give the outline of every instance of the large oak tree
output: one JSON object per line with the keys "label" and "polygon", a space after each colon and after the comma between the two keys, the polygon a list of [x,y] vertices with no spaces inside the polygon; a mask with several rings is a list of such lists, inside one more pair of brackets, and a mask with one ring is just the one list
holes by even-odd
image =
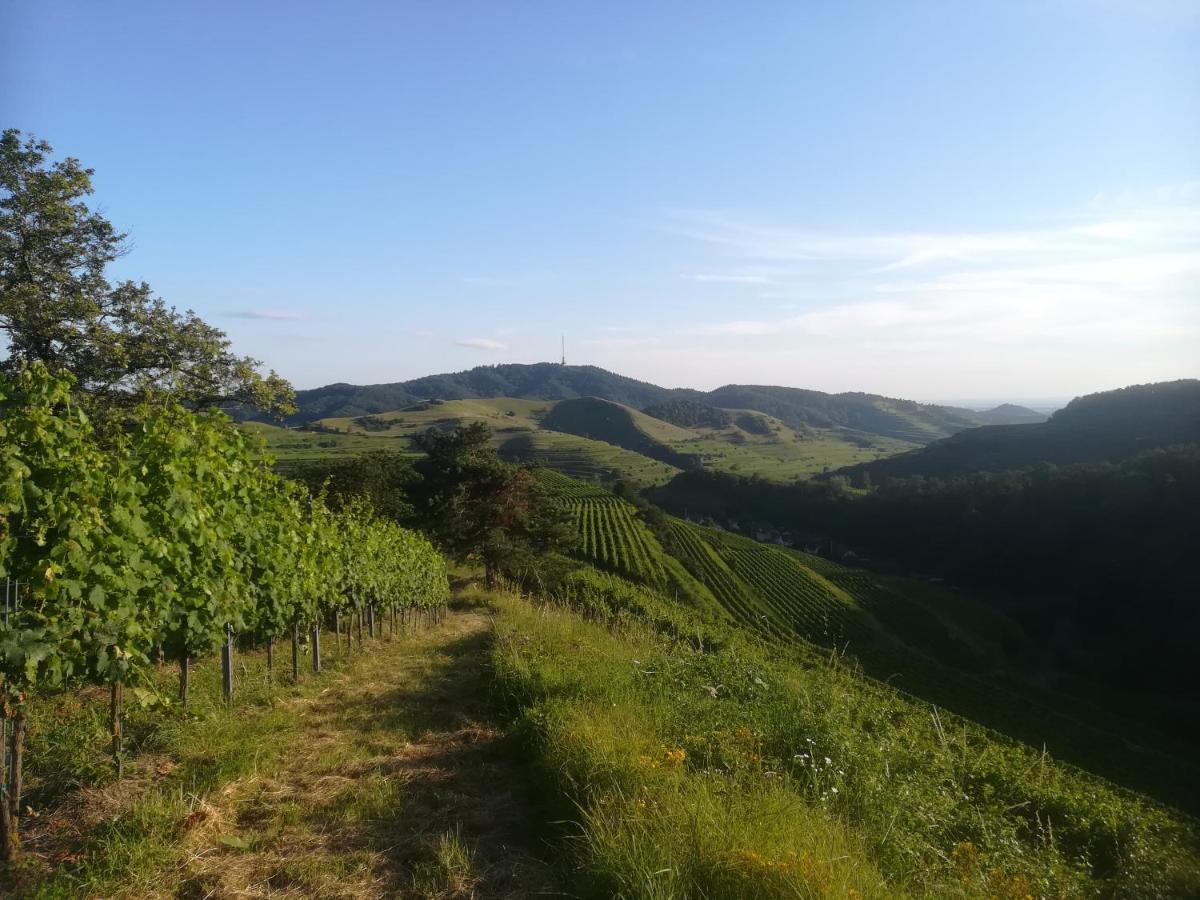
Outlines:
{"label": "large oak tree", "polygon": [[241,404],[277,412],[291,411],[293,396],[290,384],[273,372],[261,376],[258,361],[235,355],[225,334],[190,311],[181,313],[153,295],[148,284],[129,281],[110,283],[105,274],[107,265],[125,253],[125,235],[84,201],[92,192],[92,172],[73,158],[51,161],[51,146],[10,128],[0,136],[0,326],[7,338],[7,355],[0,365],[9,372],[33,361],[42,361],[53,370],[67,370],[75,376],[76,388],[95,408],[112,410],[132,405],[148,394],[166,392],[195,408]]}

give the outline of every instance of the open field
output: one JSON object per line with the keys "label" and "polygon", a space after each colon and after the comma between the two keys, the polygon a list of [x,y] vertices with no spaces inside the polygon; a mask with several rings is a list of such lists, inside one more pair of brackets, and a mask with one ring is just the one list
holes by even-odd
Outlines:
{"label": "open field", "polygon": [[354,455],[376,449],[390,449],[408,451],[408,442],[370,437],[359,434],[343,434],[317,433],[254,422],[243,422],[240,427],[263,439],[269,452],[283,464],[328,458]]}
{"label": "open field", "polygon": [[836,431],[813,429],[806,434],[793,437],[784,434],[771,441],[759,440],[733,444],[725,437],[704,436],[685,441],[672,441],[671,446],[680,452],[700,454],[705,468],[747,476],[757,475],[770,481],[790,481],[800,478],[807,478],[846,466],[872,461],[912,449],[919,445],[872,435],[864,447]]}

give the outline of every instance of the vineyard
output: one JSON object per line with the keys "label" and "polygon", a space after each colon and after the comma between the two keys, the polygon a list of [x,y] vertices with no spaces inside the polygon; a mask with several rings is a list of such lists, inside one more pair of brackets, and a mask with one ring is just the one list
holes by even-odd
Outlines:
{"label": "vineyard", "polygon": [[190,665],[199,657],[221,653],[223,696],[231,703],[235,693],[234,645],[263,644],[272,666],[276,639],[291,640],[293,677],[298,676],[300,640],[309,644],[313,669],[320,672],[321,631],[332,628],[334,641],[352,643],[416,610],[439,611],[448,596],[444,560],[423,537],[376,517],[361,502],[336,511],[269,470],[252,441],[220,414],[195,413],[165,402],[140,407],[127,428],[98,431],[73,401],[70,379],[34,366],[0,382],[0,578],[5,579],[5,604],[0,634],[4,748],[0,803],[0,837],[5,858],[18,853],[25,732],[30,707],[51,694],[99,684],[108,690],[112,758],[119,775],[124,755],[122,732],[125,688],[148,683],[153,665],[169,660],[179,666],[179,706],[188,704]]}
{"label": "vineyard", "polygon": [[784,638],[798,636],[827,646],[845,643],[869,633],[870,625],[851,596],[780,548],[680,520],[672,520],[671,526],[686,565],[713,593],[734,618],[767,634]]}
{"label": "vineyard", "polygon": [[652,534],[636,519],[634,508],[626,502],[615,497],[585,497],[572,500],[570,506],[578,532],[582,554],[600,564],[644,583],[661,584],[663,580],[662,551]]}

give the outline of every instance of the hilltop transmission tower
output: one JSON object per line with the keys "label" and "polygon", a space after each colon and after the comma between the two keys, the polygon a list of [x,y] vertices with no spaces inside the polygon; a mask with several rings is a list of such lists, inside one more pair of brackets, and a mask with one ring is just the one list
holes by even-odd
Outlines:
{"label": "hilltop transmission tower", "polygon": [[565,347],[565,335],[561,336],[562,352],[561,361],[561,365],[565,367],[566,366]]}

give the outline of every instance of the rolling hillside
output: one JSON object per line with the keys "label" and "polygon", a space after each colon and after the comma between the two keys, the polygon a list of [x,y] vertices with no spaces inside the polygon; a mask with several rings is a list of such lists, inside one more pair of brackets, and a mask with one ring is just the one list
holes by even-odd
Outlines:
{"label": "rolling hillside", "polygon": [[727,385],[710,392],[679,388],[667,389],[591,366],[564,366],[552,363],[483,366],[463,372],[428,376],[406,382],[361,386],[338,384],[297,392],[298,412],[287,420],[291,424],[385,413],[433,399],[454,400],[506,397],[550,401],[595,397],[638,409],[684,401],[720,408],[749,409],[774,416],[791,427],[845,428],[922,444],[977,425],[1037,420],[1038,414],[1018,407],[998,407],[985,413],[860,393],[833,394],[787,387]]}
{"label": "rolling hillside", "polygon": [[843,429],[791,428],[771,416],[748,410],[717,410],[717,416],[688,429],[627,406],[593,397],[555,402],[506,397],[453,400],[427,400],[385,412],[326,418],[305,427],[284,427],[253,421],[243,425],[263,437],[282,463],[360,453],[379,448],[414,452],[414,439],[425,430],[481,422],[493,429],[493,445],[510,461],[540,462],[574,477],[612,481],[623,478],[642,485],[662,484],[685,468],[703,467],[782,481],[811,476],[838,467],[912,449],[913,444]]}
{"label": "rolling hillside", "polygon": [[859,483],[866,472],[875,481],[885,477],[940,476],[1028,467],[1041,463],[1063,464],[1112,461],[1159,447],[1200,442],[1200,380],[1191,379],[1136,386],[1078,397],[1043,423],[986,426],[963,431],[917,450],[880,460],[844,468],[840,473]]}

